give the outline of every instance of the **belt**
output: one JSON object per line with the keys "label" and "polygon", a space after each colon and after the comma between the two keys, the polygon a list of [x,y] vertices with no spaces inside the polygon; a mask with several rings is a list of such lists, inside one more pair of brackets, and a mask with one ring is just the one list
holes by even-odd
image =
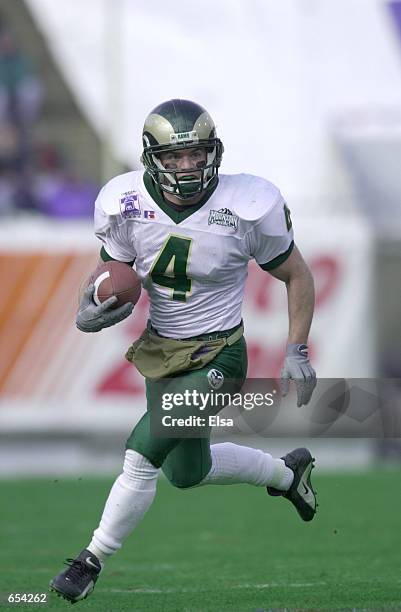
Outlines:
{"label": "belt", "polygon": [[[239,333],[237,338],[230,342],[232,345],[236,340],[240,338],[243,332],[243,324],[242,319],[239,324],[230,329],[226,330],[210,332],[208,333],[186,338],[180,338],[175,340],[190,341],[212,341],[231,336],[238,331]],[[156,330],[148,320],[147,329],[160,337],[165,337]]]}

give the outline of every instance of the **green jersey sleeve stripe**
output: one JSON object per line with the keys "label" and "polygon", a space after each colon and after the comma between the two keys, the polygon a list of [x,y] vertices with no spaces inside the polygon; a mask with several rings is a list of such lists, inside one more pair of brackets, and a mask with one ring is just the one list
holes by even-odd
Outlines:
{"label": "green jersey sleeve stripe", "polygon": [[259,264],[262,269],[266,271],[269,271],[277,267],[286,261],[290,255],[294,247],[294,241],[292,241],[288,249],[283,253],[276,257],[272,260],[264,264]]}
{"label": "green jersey sleeve stripe", "polygon": [[[101,261],[118,261],[109,255],[105,249],[103,245],[101,248],[100,254],[100,258],[103,260]],[[134,260],[130,262],[123,262],[121,263],[125,263],[128,265],[133,266],[135,260]]]}

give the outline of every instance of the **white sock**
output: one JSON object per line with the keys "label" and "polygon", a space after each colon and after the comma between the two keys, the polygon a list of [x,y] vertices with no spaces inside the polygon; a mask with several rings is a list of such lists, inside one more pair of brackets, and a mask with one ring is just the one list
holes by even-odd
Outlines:
{"label": "white sock", "polygon": [[231,443],[219,443],[211,446],[212,464],[211,470],[199,485],[214,484],[235,484],[246,483],[258,486],[270,486],[285,491],[291,486],[294,476],[292,470],[287,467],[282,459],[275,459],[271,455],[260,450]]}
{"label": "white sock", "polygon": [[121,548],[123,542],[140,521],[150,506],[155,496],[157,479],[159,470],[153,466],[147,458],[133,450],[126,450],[123,471],[114,483],[106,502],[99,526],[94,532],[93,537],[87,549],[99,558],[102,563],[111,555]]}

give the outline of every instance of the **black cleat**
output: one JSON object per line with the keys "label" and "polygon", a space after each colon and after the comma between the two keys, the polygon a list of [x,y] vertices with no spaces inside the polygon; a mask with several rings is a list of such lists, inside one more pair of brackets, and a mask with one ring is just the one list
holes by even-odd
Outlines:
{"label": "black cleat", "polygon": [[51,591],[55,592],[60,596],[68,600],[73,604],[85,598],[92,593],[94,587],[102,568],[101,563],[95,555],[85,548],[76,559],[67,559],[66,563],[69,567],[52,579],[49,586]]}
{"label": "black cleat", "polygon": [[291,501],[304,521],[310,521],[315,517],[317,507],[316,498],[316,494],[311,483],[311,472],[314,466],[314,459],[308,449],[304,448],[297,448],[286,455],[282,457],[287,467],[291,469],[294,473],[294,480],[288,491],[281,491],[272,487],[267,487],[268,494],[274,496],[282,496]]}

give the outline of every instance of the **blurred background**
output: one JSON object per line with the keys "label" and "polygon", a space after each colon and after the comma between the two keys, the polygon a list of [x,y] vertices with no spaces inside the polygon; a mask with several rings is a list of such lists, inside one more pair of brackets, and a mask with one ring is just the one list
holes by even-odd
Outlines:
{"label": "blurred background", "polygon": [[[145,408],[142,376],[124,359],[124,352],[145,326],[148,304],[144,294],[129,320],[93,336],[77,332],[74,323],[78,289],[96,262],[100,246],[92,234],[92,205],[101,186],[115,174],[140,167],[141,133],[144,117],[160,102],[176,96],[195,100],[209,110],[225,145],[222,173],[246,172],[263,176],[279,186],[291,209],[297,243],[314,273],[317,293],[316,313],[309,344],[314,366],[320,378],[388,379],[389,409],[400,410],[401,342],[401,2],[397,0],[348,0],[347,4],[328,0],[226,0],[183,3],[177,11],[161,0],[0,0],[0,266],[3,294],[0,304],[0,476],[49,474],[114,473],[120,468],[125,439]],[[278,375],[283,358],[287,329],[286,288],[256,266],[250,265],[244,313],[252,379]],[[400,461],[399,440],[359,439],[314,439],[310,443],[325,468],[353,468]],[[289,440],[252,437],[247,443],[279,454],[288,449]],[[302,420],[307,413],[294,412],[294,396],[286,418]]]}

